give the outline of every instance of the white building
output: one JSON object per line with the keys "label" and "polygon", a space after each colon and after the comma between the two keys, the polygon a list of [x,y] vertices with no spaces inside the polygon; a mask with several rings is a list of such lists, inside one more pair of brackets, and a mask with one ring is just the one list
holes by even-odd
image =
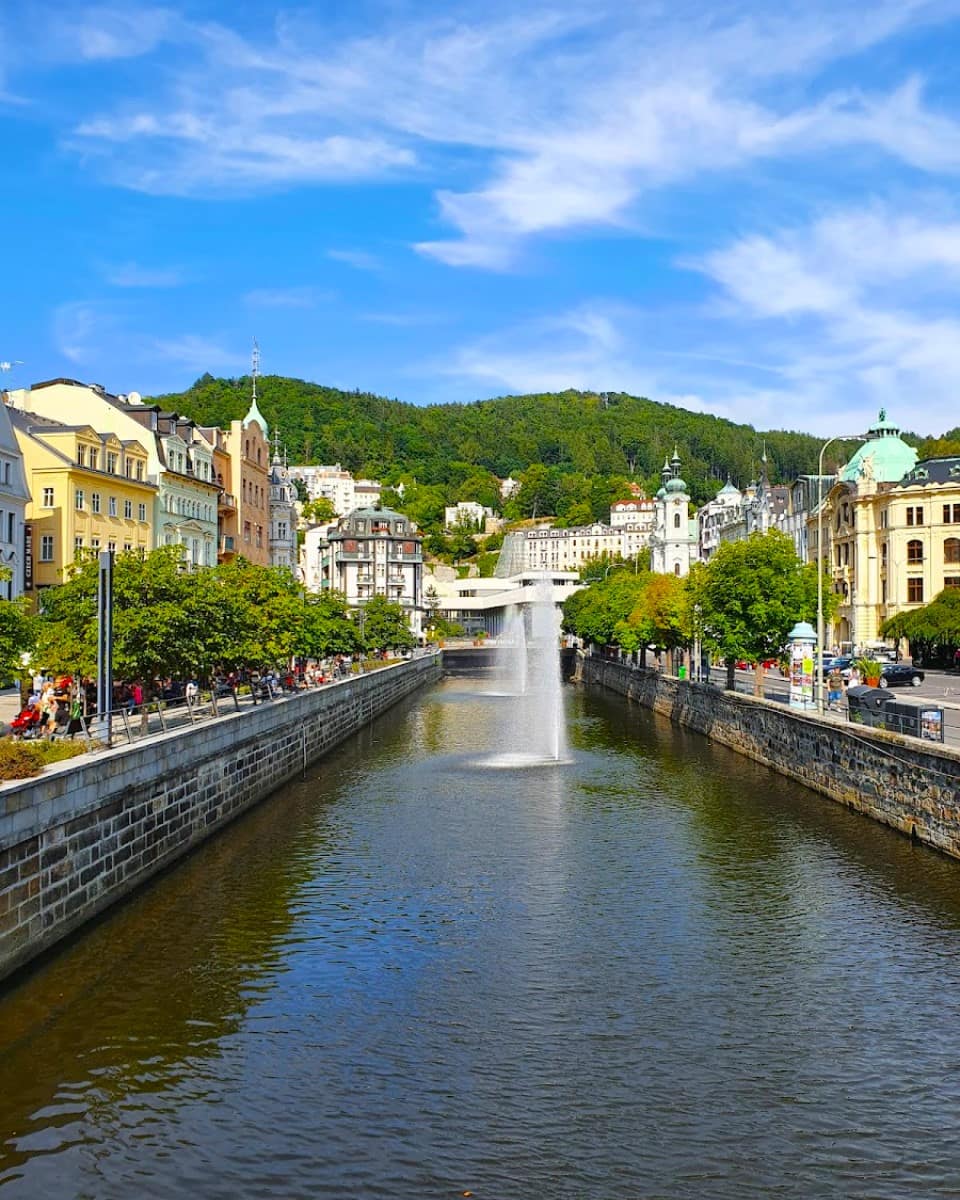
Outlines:
{"label": "white building", "polygon": [[701,561],[708,562],[724,538],[724,532],[742,519],[743,494],[728,480],[714,498],[699,509],[697,514],[699,555]]}
{"label": "white building", "polygon": [[338,516],[346,515],[359,507],[374,506],[379,502],[382,488],[378,481],[366,479],[356,479],[338,463],[333,465],[292,466],[288,468],[291,479],[300,481],[306,489],[310,500],[324,498],[329,500]]}
{"label": "white building", "polygon": [[425,596],[429,597],[429,605],[424,617],[425,628],[429,625],[432,605],[433,614],[461,625],[468,635],[483,631],[492,636],[502,633],[511,609],[541,599],[544,580],[550,584],[552,602],[559,607],[571,595],[585,585],[580,581],[578,572],[523,572],[509,576],[458,578],[450,578],[446,572],[438,571],[425,577]]}
{"label": "white building", "polygon": [[507,500],[518,494],[522,486],[519,480],[508,477],[500,482],[500,494],[502,500]]}
{"label": "white building", "polygon": [[362,508],[354,511],[339,521],[336,528],[328,532],[326,547],[320,546],[318,569],[321,590],[334,589],[344,593],[350,606],[360,608],[376,594],[402,606],[414,634],[419,636],[421,630],[423,573],[422,538],[414,522],[404,515],[389,509]]}
{"label": "white building", "polygon": [[297,534],[298,514],[296,507],[297,494],[287,467],[282,462],[279,455],[275,454],[269,477],[270,507],[269,542],[269,566],[282,568],[292,573],[296,573],[298,565]]}
{"label": "white building", "polygon": [[6,403],[0,405],[0,564],[10,572],[10,579],[0,580],[0,598],[13,599],[24,593],[26,565],[24,539],[25,509],[30,497],[22,455],[11,425]]}
{"label": "white building", "polygon": [[686,484],[680,476],[680,461],[676,448],[672,460],[665,462],[662,474],[663,483],[656,496],[656,526],[651,543],[651,569],[657,573],[687,576],[692,562],[696,561],[698,549],[698,524],[696,518],[691,519],[689,515],[690,498]]}
{"label": "white building", "polygon": [[444,520],[445,528],[449,531],[458,526],[466,525],[478,531],[484,530],[487,519],[494,516],[493,510],[476,502],[466,501],[460,501],[456,505],[444,507]]}
{"label": "white building", "polygon": [[651,534],[655,528],[656,518],[656,509],[654,501],[642,495],[625,500],[615,502],[611,505],[610,516],[610,525],[615,528],[627,528],[646,527]]}
{"label": "white building", "polygon": [[650,544],[651,530],[647,524],[627,525],[616,528],[598,522],[592,525],[562,529],[544,527],[513,532],[506,536],[498,564],[497,573],[510,575],[533,571],[553,572],[578,571],[589,560],[602,557],[631,559]]}

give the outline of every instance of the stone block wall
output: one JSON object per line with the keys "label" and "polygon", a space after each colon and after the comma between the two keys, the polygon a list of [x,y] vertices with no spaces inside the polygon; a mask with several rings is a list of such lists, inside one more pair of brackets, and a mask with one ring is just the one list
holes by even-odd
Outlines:
{"label": "stone block wall", "polygon": [[322,689],[292,696],[130,746],[123,746],[52,766],[38,779],[0,784],[0,979],[30,960],[297,774],[312,760],[319,757],[408,694],[440,677],[441,663],[438,655],[402,663]]}
{"label": "stone block wall", "polygon": [[960,751],[860,725],[843,725],[791,710],[783,704],[727,692],[710,685],[682,681],[599,658],[585,658],[582,667],[582,680],[613,690],[647,708],[695,730],[839,802],[960,859]]}

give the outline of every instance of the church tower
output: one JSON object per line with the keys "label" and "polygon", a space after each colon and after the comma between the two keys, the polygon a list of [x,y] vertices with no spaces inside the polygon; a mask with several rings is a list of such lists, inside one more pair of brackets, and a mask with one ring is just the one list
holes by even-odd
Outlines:
{"label": "church tower", "polygon": [[665,461],[662,473],[662,485],[656,496],[656,527],[651,543],[651,569],[657,573],[687,576],[691,562],[695,561],[697,541],[696,523],[689,518],[690,499],[685,481],[680,476],[681,461],[676,447],[672,459]]}

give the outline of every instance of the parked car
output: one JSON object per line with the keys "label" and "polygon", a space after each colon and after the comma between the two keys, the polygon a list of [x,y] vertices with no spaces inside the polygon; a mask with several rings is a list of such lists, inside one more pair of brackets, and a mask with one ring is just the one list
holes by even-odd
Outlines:
{"label": "parked car", "polygon": [[824,658],[823,667],[824,679],[836,668],[840,670],[844,680],[849,680],[850,675],[854,660],[852,656],[835,656],[837,657]]}
{"label": "parked car", "polygon": [[905,664],[888,663],[883,665],[879,682],[881,688],[903,685],[919,686],[925,678],[924,672],[911,665]]}

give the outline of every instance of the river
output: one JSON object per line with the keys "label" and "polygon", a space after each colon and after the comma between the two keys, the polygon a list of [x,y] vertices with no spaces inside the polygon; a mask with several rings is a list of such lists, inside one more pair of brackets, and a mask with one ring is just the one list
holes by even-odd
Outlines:
{"label": "river", "polygon": [[944,1197],[958,1195],[960,1083],[960,867],[727,751],[615,698],[568,686],[565,696],[571,763],[539,769],[490,769],[506,703],[479,678],[450,678],[391,712],[45,961],[0,996],[0,1194],[14,1198],[258,1200],[475,1197],[479,1200],[705,1200]]}

